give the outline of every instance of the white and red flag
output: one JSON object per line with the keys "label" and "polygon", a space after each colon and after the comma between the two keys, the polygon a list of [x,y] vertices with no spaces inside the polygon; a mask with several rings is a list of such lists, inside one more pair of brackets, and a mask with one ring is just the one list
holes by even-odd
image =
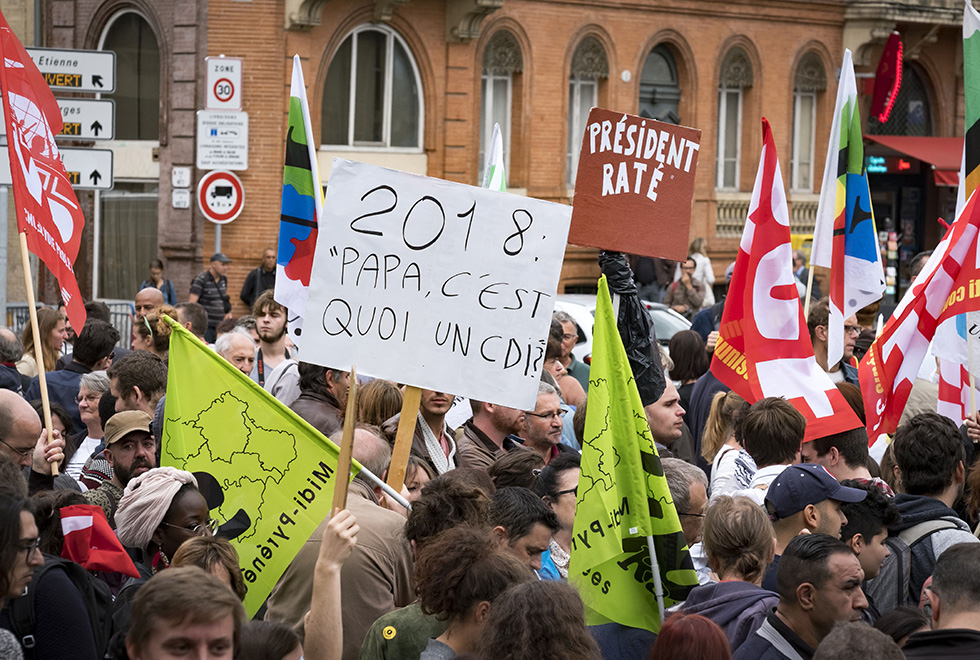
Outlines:
{"label": "white and red flag", "polygon": [[882,433],[890,433],[895,430],[907,401],[915,378],[940,323],[957,315],[980,310],[980,273],[977,236],[980,229],[980,209],[974,193],[899,304],[859,365],[859,376],[865,405],[868,434],[872,440]]}
{"label": "white and red flag", "polygon": [[0,88],[2,92],[12,184],[17,212],[18,230],[26,235],[28,249],[40,258],[57,279],[70,321],[75,328],[82,328],[87,314],[72,268],[79,249],[84,217],[61,159],[54,137],[63,126],[60,109],[43,77],[0,13]]}
{"label": "white and red flag", "polygon": [[139,573],[134,564],[110,526],[102,509],[94,505],[71,505],[60,509],[61,524],[64,538],[62,557],[69,559],[89,570],[97,571],[116,572],[139,578]]}
{"label": "white and red flag", "polygon": [[763,119],[763,148],[750,206],[723,315],[711,368],[715,376],[750,403],[765,397],[784,397],[806,417],[806,441],[859,427],[861,423],[837,388],[815,360],[793,274],[788,210],[781,174],[769,124]]}

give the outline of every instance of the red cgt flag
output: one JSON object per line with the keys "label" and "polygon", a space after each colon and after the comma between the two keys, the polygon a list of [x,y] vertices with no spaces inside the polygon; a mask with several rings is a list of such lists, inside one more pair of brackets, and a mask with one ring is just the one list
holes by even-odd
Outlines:
{"label": "red cgt flag", "polygon": [[750,403],[765,397],[785,397],[807,420],[805,435],[807,441],[859,427],[861,422],[815,359],[792,270],[792,254],[787,204],[771,130],[767,121],[763,119],[763,148],[750,206],[723,315],[711,368],[715,376]]}
{"label": "red cgt flag", "polygon": [[29,250],[38,256],[57,278],[70,321],[75,328],[82,328],[86,317],[84,305],[73,271],[73,263],[79,249],[84,218],[53,137],[63,126],[58,105],[43,77],[0,13],[0,87],[2,91],[13,192],[17,209],[18,231],[25,233]]}
{"label": "red cgt flag", "polygon": [[93,505],[72,505],[60,509],[62,530],[64,537],[62,556],[79,564],[88,570],[96,570],[120,573],[134,577],[139,577],[138,571],[110,526],[101,507]]}

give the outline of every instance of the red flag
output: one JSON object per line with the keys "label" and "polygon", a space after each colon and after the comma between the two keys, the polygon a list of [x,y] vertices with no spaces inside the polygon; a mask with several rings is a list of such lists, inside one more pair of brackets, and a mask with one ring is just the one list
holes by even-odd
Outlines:
{"label": "red flag", "polygon": [[864,401],[869,439],[873,442],[880,434],[893,432],[897,427],[915,378],[940,322],[959,314],[980,310],[980,273],[977,236],[980,229],[980,209],[974,193],[899,304],[859,365],[859,374]]}
{"label": "red flag", "polygon": [[805,441],[860,427],[861,422],[815,359],[792,270],[792,252],[787,204],[776,152],[767,120],[763,119],[763,148],[750,206],[723,315],[711,368],[716,377],[749,402],[772,396],[786,398],[807,420]]}
{"label": "red flag", "polygon": [[875,74],[873,95],[871,109],[869,114],[876,117],[880,123],[887,122],[901,85],[903,58],[903,47],[900,35],[897,31],[893,31],[889,37],[883,50],[881,58]]}
{"label": "red flag", "polygon": [[60,509],[62,530],[64,537],[62,556],[75,562],[89,570],[97,570],[120,573],[134,577],[139,577],[138,571],[110,526],[101,507],[93,505],[72,505]]}
{"label": "red flag", "polygon": [[82,328],[86,317],[83,301],[73,271],[73,263],[79,249],[84,217],[60,157],[54,137],[62,128],[61,112],[43,77],[0,13],[0,87],[2,91],[13,192],[17,209],[18,230],[26,234],[28,248],[41,259],[57,279],[70,321],[75,328]]}

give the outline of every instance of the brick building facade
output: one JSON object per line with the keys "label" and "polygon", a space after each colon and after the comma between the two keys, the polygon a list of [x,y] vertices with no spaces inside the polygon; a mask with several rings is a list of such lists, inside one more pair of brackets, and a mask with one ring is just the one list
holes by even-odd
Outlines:
{"label": "brick building facade", "polygon": [[[290,68],[294,52],[302,58],[324,182],[334,155],[472,184],[480,182],[483,146],[495,119],[503,125],[510,191],[570,203],[577,144],[591,105],[678,122],[702,130],[690,237],[705,236],[719,276],[736,251],[758,162],[762,115],[772,124],[789,198],[794,232],[805,233],[812,229],[843,48],[853,49],[859,74],[873,71],[885,39],[893,28],[904,34],[907,64],[922,89],[908,105],[920,113],[925,98],[929,137],[962,134],[962,51],[958,24],[962,5],[946,0],[882,3],[853,0],[704,2],[700,0],[614,3],[568,0],[42,0],[45,46],[60,48],[99,48],[118,44],[121,88],[117,90],[116,190],[111,194],[82,193],[83,204],[100,217],[99,296],[131,299],[151,257],[161,256],[181,299],[215,247],[215,231],[195,207],[175,210],[171,203],[171,168],[195,165],[195,111],[204,107],[204,57],[223,55],[243,58],[244,110],[249,113],[249,170],[240,173],[247,201],[240,217],[222,228],[220,249],[233,259],[228,277],[238,313],[245,311],[236,295],[249,269],[256,267],[263,247],[276,244]],[[918,242],[935,239],[935,231],[924,219],[944,212],[947,192],[923,178],[890,186],[921,187]],[[595,251],[569,246],[563,271],[562,288],[595,287]],[[78,272],[84,295],[93,289],[94,222],[90,221]],[[192,190],[204,172],[192,170]]]}

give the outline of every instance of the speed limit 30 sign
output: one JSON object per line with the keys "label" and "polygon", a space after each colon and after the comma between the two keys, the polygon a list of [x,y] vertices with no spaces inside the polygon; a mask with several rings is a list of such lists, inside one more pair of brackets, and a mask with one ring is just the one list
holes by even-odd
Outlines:
{"label": "speed limit 30 sign", "polygon": [[227,57],[206,57],[206,110],[242,111],[242,59]]}

